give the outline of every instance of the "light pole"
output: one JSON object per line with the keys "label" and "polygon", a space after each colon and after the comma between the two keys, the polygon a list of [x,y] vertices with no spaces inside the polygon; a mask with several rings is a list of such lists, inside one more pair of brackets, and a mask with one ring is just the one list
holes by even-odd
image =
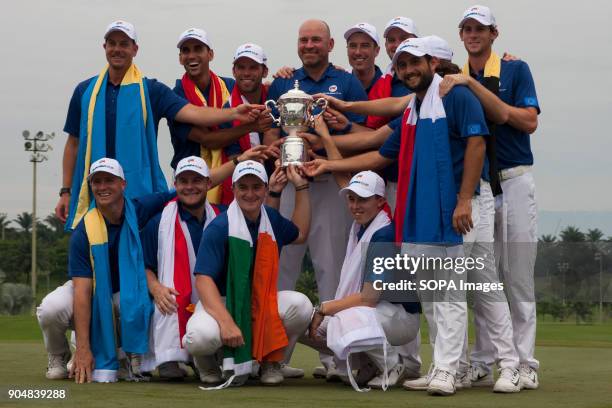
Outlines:
{"label": "light pole", "polygon": [[22,135],[25,140],[24,146],[26,151],[31,152],[30,160],[33,164],[33,178],[32,211],[32,233],[31,256],[31,286],[34,305],[36,304],[36,294],[37,276],[36,272],[37,258],[37,248],[36,244],[37,240],[36,206],[37,167],[36,164],[48,159],[43,153],[53,150],[47,141],[54,138],[55,133],[46,134],[41,131],[32,136],[28,130],[23,130]]}
{"label": "light pole", "polygon": [[595,260],[599,262],[599,311],[600,323],[603,323],[603,260],[602,253],[600,252],[596,252],[594,258]]}
{"label": "light pole", "polygon": [[557,265],[558,270],[562,273],[562,304],[565,305],[565,275],[566,273],[569,269],[569,263],[567,262],[558,262]]}

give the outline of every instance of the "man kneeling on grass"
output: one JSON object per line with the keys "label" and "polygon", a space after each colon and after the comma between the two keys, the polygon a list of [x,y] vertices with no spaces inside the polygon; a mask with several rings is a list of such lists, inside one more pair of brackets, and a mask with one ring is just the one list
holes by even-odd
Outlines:
{"label": "man kneeling on grass", "polygon": [[[299,336],[305,332],[312,313],[312,305],[305,295],[292,291],[277,292],[279,254],[283,246],[294,243],[303,243],[308,236],[310,221],[310,205],[307,182],[292,165],[284,170],[278,169],[273,173],[270,187],[275,189],[288,179],[296,188],[296,201],[291,222],[283,217],[273,208],[263,205],[269,190],[268,179],[263,165],[254,161],[244,161],[237,166],[232,177],[233,201],[226,212],[219,215],[208,226],[200,244],[195,267],[196,286],[200,301],[187,325],[183,343],[194,359],[199,370],[201,380],[206,384],[224,383],[217,388],[244,384],[252,370],[254,361],[261,364],[260,382],[265,385],[276,385],[283,381],[281,363],[293,347]],[[218,358],[218,351],[223,353],[222,370]]]}

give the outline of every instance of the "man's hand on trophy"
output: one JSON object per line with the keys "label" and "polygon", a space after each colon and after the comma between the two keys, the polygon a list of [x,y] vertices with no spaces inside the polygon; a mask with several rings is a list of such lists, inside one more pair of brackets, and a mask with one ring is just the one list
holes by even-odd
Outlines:
{"label": "man's hand on trophy", "polygon": [[285,169],[281,166],[279,161],[277,161],[275,170],[271,175],[269,181],[269,191],[276,193],[280,193],[284,188],[287,185],[288,181],[287,175]]}
{"label": "man's hand on trophy", "polygon": [[258,145],[247,150],[238,156],[238,161],[241,162],[248,160],[252,160],[262,162],[268,158],[272,157],[269,153],[268,146]]}
{"label": "man's hand on trophy", "polygon": [[273,78],[276,79],[276,78],[289,79],[292,77],[295,70],[295,68],[287,66],[282,66],[274,75],[273,73]]}
{"label": "man's hand on trophy", "polygon": [[328,127],[334,130],[338,131],[342,131],[346,129],[350,122],[346,116],[341,113],[337,110],[329,108],[322,114]]}
{"label": "man's hand on trophy", "polygon": [[255,123],[255,131],[262,133],[268,131],[273,126],[274,120],[271,115],[271,109],[264,109],[260,114]]}
{"label": "man's hand on trophy", "polygon": [[347,102],[326,94],[322,93],[318,93],[313,95],[312,95],[314,100],[316,100],[320,98],[323,98],[327,100],[328,104],[328,109],[332,108],[341,111],[345,111],[348,105],[348,103]]}
{"label": "man's hand on trophy", "polygon": [[308,184],[308,180],[306,179],[306,175],[303,170],[301,166],[294,165],[290,165],[285,168],[287,177],[290,182],[296,187],[300,187]]}
{"label": "man's hand on trophy", "polygon": [[[315,177],[320,175],[328,171],[328,161],[322,158],[315,158],[314,160],[307,162],[303,164],[303,169],[305,174],[310,177]],[[313,153],[310,152],[313,157],[320,157]]]}
{"label": "man's hand on trophy", "polygon": [[243,123],[250,123],[256,121],[260,116],[261,112],[265,110],[265,106],[261,105],[253,104],[243,104],[236,107],[232,108],[232,119],[237,120]]}
{"label": "man's hand on trophy", "polygon": [[310,149],[315,150],[320,150],[324,148],[323,141],[322,143],[321,137],[318,136],[311,133],[305,132],[298,132],[297,135],[303,139],[307,148],[310,147]]}

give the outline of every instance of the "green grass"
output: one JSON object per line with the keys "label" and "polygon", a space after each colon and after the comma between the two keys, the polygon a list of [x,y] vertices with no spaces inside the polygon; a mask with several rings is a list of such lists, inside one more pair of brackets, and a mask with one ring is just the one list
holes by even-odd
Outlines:
{"label": "green grass", "polygon": [[[584,407],[595,408],[612,407],[612,325],[579,326],[560,323],[544,323],[539,325],[537,355],[541,362],[541,388],[536,391],[525,391],[515,395],[497,395],[486,389],[473,389],[462,391],[450,398],[434,398],[420,392],[409,392],[396,388],[385,392],[377,391],[361,394],[344,385],[329,384],[311,377],[311,370],[318,362],[316,353],[305,347],[298,346],[292,364],[307,370],[306,378],[299,380],[287,380],[281,387],[265,388],[255,384],[221,391],[200,391],[195,380],[178,383],[129,383],[76,385],[69,381],[49,381],[45,379],[46,357],[39,330],[32,316],[0,317],[0,388],[4,395],[0,396],[0,407],[153,407],[286,407],[415,407],[453,407],[486,408],[544,407],[565,408]],[[34,388],[64,387],[69,391],[66,401],[8,401],[5,394],[7,387]],[[422,351],[425,366],[429,364],[431,349],[425,344]]]}

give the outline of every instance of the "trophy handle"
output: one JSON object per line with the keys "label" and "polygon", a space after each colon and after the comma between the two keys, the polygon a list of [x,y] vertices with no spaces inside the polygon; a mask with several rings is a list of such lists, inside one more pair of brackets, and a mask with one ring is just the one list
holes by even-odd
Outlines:
{"label": "trophy handle", "polygon": [[264,104],[265,107],[271,110],[271,112],[269,114],[272,119],[273,119],[273,123],[277,125],[280,125],[280,115],[279,118],[275,118],[275,117],[272,112],[272,108],[278,109],[277,103],[273,100],[267,100]]}
{"label": "trophy handle", "polygon": [[[314,127],[314,122],[318,117],[324,113],[328,106],[328,101],[324,98],[319,98],[310,105],[309,111],[311,127]],[[319,107],[321,110],[318,114],[314,115],[313,112],[316,107]]]}

